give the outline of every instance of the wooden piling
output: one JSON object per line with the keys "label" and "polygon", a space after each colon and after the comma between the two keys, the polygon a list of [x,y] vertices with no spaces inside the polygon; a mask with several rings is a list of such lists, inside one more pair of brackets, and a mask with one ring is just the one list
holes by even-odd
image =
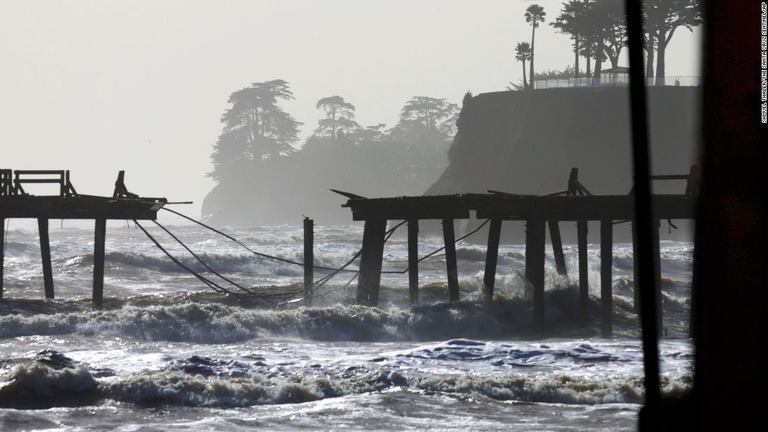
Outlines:
{"label": "wooden piling", "polygon": [[409,297],[410,305],[413,306],[418,305],[419,299],[419,268],[418,245],[418,236],[419,228],[418,219],[408,219],[408,262],[409,284]]}
{"label": "wooden piling", "polygon": [[533,318],[534,326],[538,328],[542,327],[544,323],[545,291],[544,287],[545,241],[545,224],[543,219],[531,219],[527,221],[526,234],[526,277],[532,285],[533,291]]}
{"label": "wooden piling", "polygon": [[313,298],[314,271],[314,255],[313,251],[314,235],[314,223],[312,219],[305,217],[303,222],[304,238],[304,302],[305,306],[311,306]]}
{"label": "wooden piling", "polygon": [[93,308],[100,309],[103,305],[104,270],[105,264],[105,249],[106,227],[106,219],[96,219],[95,222],[94,248],[93,279],[93,285],[92,304]]}
{"label": "wooden piling", "polygon": [[548,223],[551,240],[557,273],[563,276],[567,276],[567,270],[564,255],[560,230],[559,229],[559,224],[557,220],[549,220]]}
{"label": "wooden piling", "polygon": [[632,221],[631,227],[632,233],[633,266],[633,283],[634,305],[633,309],[635,313],[639,315],[640,311],[640,298],[641,294],[640,291],[641,287],[639,284],[639,275],[638,254],[637,246],[638,244],[637,237],[636,222]]}
{"label": "wooden piling", "polygon": [[0,218],[0,299],[4,298],[3,297],[4,283],[4,264],[5,242],[5,218]]}
{"label": "wooden piling", "polygon": [[603,337],[610,337],[612,334],[612,259],[613,237],[613,221],[605,219],[601,221],[601,250],[600,254],[601,258],[601,328]]}
{"label": "wooden piling", "polygon": [[577,221],[578,262],[579,270],[579,304],[581,321],[584,326],[589,322],[589,305],[588,254],[588,225],[587,221]]}
{"label": "wooden piling", "polygon": [[38,218],[38,224],[40,241],[42,265],[43,269],[45,298],[50,299],[54,299],[54,289],[52,273],[52,269],[50,249],[49,232],[49,220],[46,218]]}
{"label": "wooden piling", "polygon": [[490,222],[487,247],[485,268],[484,277],[484,296],[486,301],[488,302],[492,301],[495,287],[495,279],[497,268],[498,257],[502,220],[498,218],[492,218]]}
{"label": "wooden piling", "polygon": [[651,234],[652,239],[651,244],[652,252],[652,256],[655,262],[653,266],[654,274],[655,302],[657,329],[657,336],[662,336],[664,330],[663,325],[662,295],[660,259],[660,244],[659,229],[660,227],[659,220],[655,220]]}
{"label": "wooden piling", "polygon": [[452,302],[461,300],[460,299],[458,276],[457,261],[455,246],[455,238],[454,223],[453,219],[442,219],[445,249],[447,276],[448,280],[449,300]]}
{"label": "wooden piling", "polygon": [[365,221],[362,252],[360,264],[360,270],[357,289],[356,302],[359,304],[371,306],[377,306],[381,274],[384,242],[385,244],[386,219],[372,218]]}

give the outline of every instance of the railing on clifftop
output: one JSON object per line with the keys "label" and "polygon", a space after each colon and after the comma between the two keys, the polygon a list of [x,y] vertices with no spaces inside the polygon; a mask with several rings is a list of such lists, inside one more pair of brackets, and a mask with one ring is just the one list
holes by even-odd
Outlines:
{"label": "railing on clifftop", "polygon": [[[588,77],[559,79],[537,80],[533,82],[533,89],[565,88],[627,86],[629,85],[629,78],[628,74],[618,74],[599,77]],[[670,77],[652,77],[646,78],[645,85],[649,87],[672,86],[681,86],[692,87],[701,85],[701,78],[698,76],[672,76]]]}

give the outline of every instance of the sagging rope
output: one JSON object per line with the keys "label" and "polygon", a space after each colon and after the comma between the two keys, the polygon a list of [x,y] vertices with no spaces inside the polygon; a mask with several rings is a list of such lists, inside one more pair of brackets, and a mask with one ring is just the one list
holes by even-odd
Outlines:
{"label": "sagging rope", "polygon": [[237,295],[237,294],[230,291],[205,277],[184,264],[167,251],[136,219],[134,222],[155,245],[168,256],[168,258],[191,274],[193,275],[210,288],[217,292],[222,293]]}
{"label": "sagging rope", "polygon": [[[163,209],[206,228],[220,235],[233,241],[242,247],[255,255],[265,258],[274,260],[293,265],[304,267],[304,263],[299,262],[258,252],[250,248],[235,238],[215,228],[209,226],[192,218],[174,210],[164,207]],[[313,268],[317,270],[336,271],[339,269],[322,266],[313,266]],[[354,272],[354,270],[343,270],[349,272]]]}
{"label": "sagging rope", "polygon": [[166,228],[156,221],[152,221],[182,246],[199,262],[209,271],[220,278],[234,286],[250,294],[256,294],[248,288],[247,288],[227,278],[214,270],[206,263],[202,259],[177,237]]}
{"label": "sagging rope", "polygon": [[[456,239],[453,243],[457,243],[469,237],[477,232],[490,222],[490,219],[486,219],[485,221],[472,231]],[[321,287],[339,273],[335,272],[322,278],[313,284],[313,287],[317,288]],[[444,250],[446,246],[443,246],[428,254],[418,259],[417,262],[421,262]],[[403,221],[387,232],[387,236],[385,239],[385,243],[391,237],[395,230],[407,222],[408,221]],[[404,274],[409,271],[410,267],[406,267],[404,270],[398,271],[382,271],[381,274]],[[343,268],[349,265],[360,256],[362,249],[342,267]],[[344,285],[349,286],[359,275],[359,271],[355,271],[355,275]]]}
{"label": "sagging rope", "polygon": [[[211,270],[216,275],[249,293],[245,294],[231,291],[190,268],[175,257],[162,246],[138,221],[134,220],[134,222],[160,250],[164,252],[166,256],[179,266],[194,276],[211,289],[219,293],[232,295],[238,297],[250,297],[257,296],[267,301],[274,302],[274,299],[283,299],[293,294],[273,293],[269,294],[265,293],[256,293],[231,281],[217,273]],[[178,241],[209,270],[210,269],[198,256],[166,229],[158,224],[162,228]]]}
{"label": "sagging rope", "polygon": [[[221,231],[174,210],[164,207],[163,209],[201,226],[231,240],[255,255],[265,258],[303,267],[306,264],[258,252],[250,248],[235,238]],[[362,255],[361,248],[352,258],[339,268],[312,265],[314,269],[332,271],[327,275],[313,283],[313,287],[318,288],[323,286],[330,280],[341,272],[355,273],[345,286],[349,285],[359,276],[359,270],[351,270],[345,269]],[[136,224],[170,259],[205,283],[206,285],[219,292],[242,296],[243,294],[230,291],[201,275],[179,261],[160,245],[138,222],[134,220]],[[162,229],[178,242],[208,270],[217,276],[251,295],[260,295],[245,287],[230,280],[212,269],[198,256],[166,228],[154,221]],[[460,237],[453,242],[456,243],[467,238],[482,229],[491,219],[487,219],[472,231]],[[396,230],[408,221],[403,221],[386,232],[385,243],[389,240]],[[445,245],[420,258],[416,262],[421,262],[444,250]],[[381,271],[382,274],[404,274],[408,272],[410,267],[400,270]]]}
{"label": "sagging rope", "polygon": [[[341,267],[335,271],[317,281],[312,286],[317,288],[321,287],[331,279],[334,277],[348,266],[352,264],[362,253],[362,248],[356,254]],[[386,236],[384,240],[384,243],[389,240],[396,230],[408,221],[403,221],[386,232]],[[355,274],[346,285],[347,287],[359,274],[359,270],[350,270],[355,273]],[[381,273],[386,273],[399,274],[399,271],[389,271]]]}
{"label": "sagging rope", "polygon": [[[456,239],[453,243],[457,243],[462,240],[463,240],[476,233],[486,225],[491,219],[486,219],[482,224],[472,231]],[[443,246],[432,252],[417,260],[417,262],[421,262],[434,255],[444,250],[446,246]],[[408,272],[410,268],[408,267],[399,273],[404,274]]]}

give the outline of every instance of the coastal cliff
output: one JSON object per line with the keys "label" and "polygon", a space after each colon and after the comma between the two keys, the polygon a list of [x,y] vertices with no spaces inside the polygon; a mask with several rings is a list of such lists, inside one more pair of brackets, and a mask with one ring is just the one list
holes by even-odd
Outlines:
{"label": "coastal cliff", "polygon": [[[372,142],[345,142],[303,149],[294,155],[255,165],[248,172],[223,179],[205,198],[202,211],[203,219],[213,224],[243,226],[298,224],[304,214],[322,224],[346,224],[352,222],[349,210],[341,207],[347,198],[331,193],[331,188],[369,197],[482,193],[492,190],[522,194],[547,194],[566,190],[570,168],[579,168],[579,181],[594,194],[627,194],[631,187],[632,174],[629,97],[626,86],[487,93],[465,98],[452,144],[428,147],[402,143]],[[687,174],[696,157],[700,89],[696,87],[649,87],[648,92],[652,165],[654,174]],[[681,193],[686,189],[683,181],[654,182],[654,193]],[[617,229],[617,242],[628,237]],[[564,241],[572,239],[564,228]],[[430,232],[429,224],[424,223],[424,232]]]}
{"label": "coastal cliff", "polygon": [[[572,88],[480,94],[465,101],[459,120],[457,134],[449,151],[449,165],[438,180],[425,193],[429,195],[464,193],[483,193],[492,190],[524,194],[546,194],[566,190],[570,168],[579,168],[579,180],[594,194],[627,194],[631,187],[632,174],[629,97],[627,87]],[[698,137],[696,133],[700,90],[696,87],[649,87],[648,92],[651,153],[653,174],[687,174],[694,161]],[[653,190],[658,193],[683,193],[686,185],[679,182],[656,182]]]}
{"label": "coastal cliff", "polygon": [[[632,185],[631,129],[628,88],[624,87],[595,87],[488,93],[466,98],[458,122],[458,130],[449,152],[449,165],[436,182],[426,191],[426,195],[469,193],[485,193],[491,190],[517,194],[543,195],[567,190],[570,168],[579,168],[579,181],[594,195],[628,194]],[[648,87],[649,134],[653,174],[687,174],[697,158],[700,87]],[[688,221],[671,221],[660,230],[661,239],[691,240],[693,224]],[[684,193],[686,185],[683,181],[654,181],[653,193]],[[505,224],[502,241],[515,243],[524,241],[524,224]],[[632,241],[629,223],[615,226],[614,239],[618,242]],[[568,223],[562,225],[563,242],[575,243],[575,229]],[[471,220],[466,224],[459,223],[467,232],[480,222]],[[437,232],[438,226],[426,224],[423,231]],[[590,233],[600,232],[595,222],[590,222]],[[485,238],[482,232],[471,240],[483,243]]]}

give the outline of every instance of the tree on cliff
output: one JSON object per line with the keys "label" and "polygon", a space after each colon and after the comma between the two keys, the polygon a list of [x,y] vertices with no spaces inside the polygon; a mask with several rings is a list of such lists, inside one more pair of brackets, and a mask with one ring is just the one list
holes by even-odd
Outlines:
{"label": "tree on cliff", "polygon": [[533,4],[526,9],[525,15],[526,22],[531,24],[532,28],[532,35],[530,47],[531,52],[530,63],[530,70],[529,74],[530,80],[530,87],[534,88],[533,80],[534,76],[535,35],[535,29],[539,27],[539,22],[544,22],[546,13],[541,5]]}
{"label": "tree on cliff", "polygon": [[457,105],[449,102],[442,98],[436,98],[417,96],[408,101],[401,111],[398,124],[388,133],[394,139],[421,143],[428,142],[443,142],[455,134],[459,109]]}
{"label": "tree on cliff", "polygon": [[559,16],[550,25],[562,33],[570,35],[573,42],[573,48],[575,55],[574,68],[575,74],[575,78],[579,78],[579,64],[580,52],[582,48],[580,44],[583,40],[586,29],[584,27],[584,16],[586,5],[586,1],[582,0],[571,0],[563,4],[563,7]]}
{"label": "tree on cliff", "polygon": [[667,47],[677,29],[683,27],[691,31],[702,22],[701,10],[699,0],[645,0],[644,5],[646,36],[646,49],[649,53],[646,71],[647,76],[653,76],[653,50],[655,45],[656,74],[657,84],[662,84],[665,76],[665,55]]}
{"label": "tree on cliff", "polygon": [[[586,75],[599,77],[601,70],[601,64],[605,59],[610,60],[612,67],[618,67],[618,61],[620,53],[627,44],[625,17],[623,6],[621,0],[571,0],[563,4],[560,15],[550,25],[560,32],[571,36],[575,53],[574,70],[577,79],[579,75],[579,57],[583,55],[586,59]],[[595,59],[595,70],[592,74],[592,59]]]}
{"label": "tree on cliff", "polygon": [[522,62],[523,74],[523,88],[528,88],[529,86],[526,77],[526,73],[525,62],[531,60],[531,54],[530,45],[526,42],[522,42],[517,44],[515,49],[516,55],[516,60]]}
{"label": "tree on cliff", "polygon": [[589,51],[595,60],[594,77],[599,79],[602,69],[602,61],[610,60],[612,67],[618,67],[619,54],[628,43],[623,3],[618,0],[593,0],[586,3],[583,17],[584,21],[583,28],[586,28],[586,45],[589,45]]}
{"label": "tree on cliff", "polygon": [[325,112],[326,117],[318,121],[318,127],[315,133],[320,136],[329,136],[332,142],[336,141],[340,133],[349,133],[359,128],[359,124],[354,121],[355,113],[355,108],[353,104],[347,102],[340,96],[329,96],[319,100],[316,105],[316,109],[321,109]]}
{"label": "tree on cliff", "polygon": [[248,169],[253,162],[258,162],[282,155],[290,154],[297,150],[291,144],[297,140],[299,124],[294,118],[277,105],[278,100],[288,100],[294,98],[287,81],[277,80],[253,83],[250,87],[246,87],[231,94],[228,101],[231,106],[220,119],[224,126],[211,155],[214,169],[207,175],[218,181],[231,170],[235,175],[243,169]]}
{"label": "tree on cliff", "polygon": [[595,10],[600,21],[600,29],[602,38],[603,52],[607,58],[611,63],[611,68],[617,68],[620,54],[623,49],[628,46],[628,42],[626,22],[626,15],[623,2],[619,0],[596,0]]}

